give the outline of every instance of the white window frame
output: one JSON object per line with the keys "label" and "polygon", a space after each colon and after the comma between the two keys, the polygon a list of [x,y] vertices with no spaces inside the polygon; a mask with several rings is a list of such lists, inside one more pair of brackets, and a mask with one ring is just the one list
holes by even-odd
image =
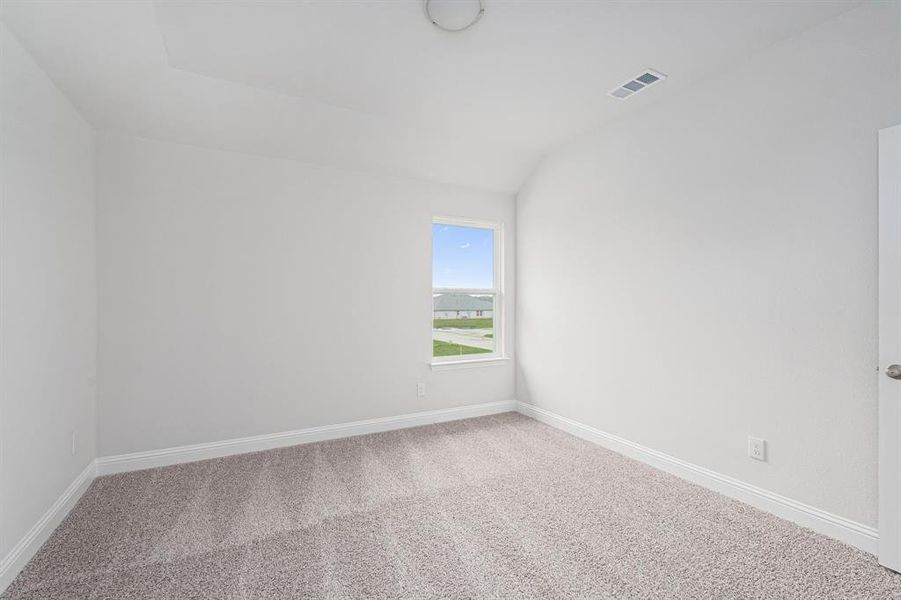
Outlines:
{"label": "white window frame", "polygon": [[[445,225],[489,229],[493,231],[493,288],[432,288],[431,303],[432,322],[434,318],[434,294],[451,293],[494,295],[493,318],[495,350],[490,353],[482,353],[459,356],[432,357],[433,350],[431,340],[429,350],[431,366],[468,365],[482,363],[489,363],[506,360],[505,345],[504,291],[503,226],[501,222],[444,216],[433,216],[432,225]],[[434,238],[432,233],[430,244]],[[434,272],[431,277],[434,281]]]}

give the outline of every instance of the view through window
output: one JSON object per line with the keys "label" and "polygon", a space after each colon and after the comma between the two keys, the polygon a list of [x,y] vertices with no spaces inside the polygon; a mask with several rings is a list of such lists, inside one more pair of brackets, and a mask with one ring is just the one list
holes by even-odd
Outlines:
{"label": "view through window", "polygon": [[497,326],[500,320],[499,275],[496,260],[498,238],[496,225],[436,219],[433,224],[432,240],[433,258],[433,313],[432,318],[433,358],[438,361],[465,358],[487,358],[498,353]]}

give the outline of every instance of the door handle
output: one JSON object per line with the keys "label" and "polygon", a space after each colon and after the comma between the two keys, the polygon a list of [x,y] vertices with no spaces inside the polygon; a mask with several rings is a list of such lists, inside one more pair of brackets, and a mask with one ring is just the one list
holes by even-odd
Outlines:
{"label": "door handle", "polygon": [[891,364],[893,365],[888,366],[885,373],[888,377],[901,380],[901,365],[895,364]]}

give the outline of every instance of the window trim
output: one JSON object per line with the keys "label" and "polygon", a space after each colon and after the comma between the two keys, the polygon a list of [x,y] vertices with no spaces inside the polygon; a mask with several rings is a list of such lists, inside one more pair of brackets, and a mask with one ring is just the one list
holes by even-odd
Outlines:
{"label": "window trim", "polygon": [[[494,352],[455,356],[437,357],[433,356],[433,344],[430,343],[429,355],[432,368],[451,364],[475,366],[479,363],[491,364],[508,358],[505,349],[505,340],[504,281],[503,222],[439,215],[433,215],[432,226],[437,224],[444,225],[489,229],[493,230],[493,288],[432,288],[431,298],[440,293],[454,293],[495,295],[493,320],[495,347]],[[431,267],[434,268],[434,259],[433,236],[430,235]],[[434,318],[434,300],[431,300],[432,321]],[[434,272],[431,278],[434,282]]]}

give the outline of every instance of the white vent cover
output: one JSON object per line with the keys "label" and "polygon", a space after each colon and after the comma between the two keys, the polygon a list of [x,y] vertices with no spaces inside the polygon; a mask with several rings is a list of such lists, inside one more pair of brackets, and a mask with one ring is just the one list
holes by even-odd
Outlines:
{"label": "white vent cover", "polygon": [[643,72],[624,84],[608,92],[608,95],[618,99],[623,100],[657,83],[666,79],[667,75],[650,69],[648,69]]}

